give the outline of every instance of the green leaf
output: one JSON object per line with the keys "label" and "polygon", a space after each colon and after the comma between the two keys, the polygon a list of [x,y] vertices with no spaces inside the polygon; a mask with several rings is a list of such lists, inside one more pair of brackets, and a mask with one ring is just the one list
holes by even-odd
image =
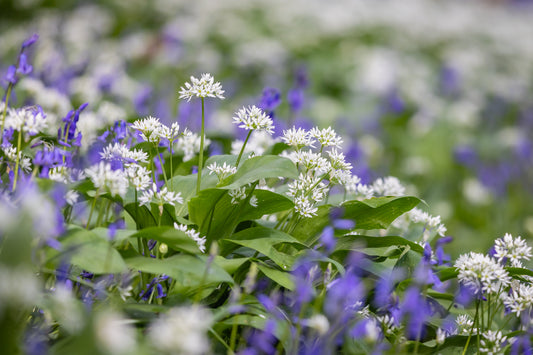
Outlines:
{"label": "green leaf", "polygon": [[208,242],[215,240],[223,239],[231,235],[238,223],[247,220],[259,219],[264,215],[290,209],[294,206],[291,200],[284,196],[267,190],[254,190],[253,194],[257,199],[257,207],[254,207],[244,200],[237,204],[232,204],[227,189],[203,189],[198,196],[192,199],[189,203],[189,211],[191,221],[198,225],[201,234],[206,235]]}
{"label": "green leaf", "polygon": [[183,232],[167,226],[163,226],[161,227],[152,227],[144,229],[132,235],[131,238],[139,238],[152,239],[167,244],[171,248],[178,251],[182,251],[193,254],[198,254],[200,251],[195,241]]}
{"label": "green leaf", "polygon": [[295,286],[290,274],[290,273],[278,270],[267,266],[260,263],[256,263],[259,270],[266,276],[270,279],[275,282],[279,285],[289,290],[294,291]]}
{"label": "green leaf", "polygon": [[507,270],[510,276],[520,276],[525,275],[533,277],[533,271],[528,269],[522,268],[510,267],[506,267],[505,270]]}
{"label": "green leaf", "polygon": [[259,156],[248,159],[242,163],[242,164],[234,175],[230,177],[220,185],[225,189],[235,189],[256,181],[260,179],[269,178],[285,177],[294,179],[298,178],[298,171],[294,163],[290,159],[273,155],[268,155],[264,156]]}
{"label": "green leaf", "polygon": [[455,278],[458,276],[458,272],[456,268],[454,267],[447,267],[437,272],[436,274],[441,281],[445,281],[450,279]]}
{"label": "green leaf", "polygon": [[165,274],[171,277],[182,287],[195,287],[225,282],[233,284],[234,282],[230,275],[223,269],[215,263],[211,263],[206,273],[207,260],[207,256],[196,256],[184,254],[178,254],[165,259],[157,259],[145,257],[141,257],[129,258],[125,260],[126,264],[132,269],[158,275]]}
{"label": "green leaf", "polygon": [[404,246],[409,246],[414,251],[423,254],[424,251],[422,247],[418,244],[398,236],[385,236],[381,237],[357,235],[345,235],[345,236],[338,238],[335,251],[342,250],[347,250],[377,248]]}
{"label": "green leaf", "polygon": [[227,272],[230,274],[232,274],[242,265],[250,259],[246,257],[242,258],[228,259],[223,257],[219,255],[216,255],[213,262],[222,268]]}
{"label": "green leaf", "polygon": [[345,209],[343,218],[355,220],[356,225],[356,229],[385,229],[398,217],[407,212],[419,204],[421,200],[415,197],[407,196],[402,197],[381,197],[373,198],[362,201],[353,200],[343,203],[341,207]]}
{"label": "green leaf", "polygon": [[126,264],[117,250],[112,247],[108,241],[96,233],[83,229],[73,229],[67,233],[65,237],[60,238],[62,246],[62,251],[55,255],[58,260],[65,257],[69,258],[71,263],[79,267],[84,270],[97,274],[112,273],[118,273],[126,271]]}
{"label": "green leaf", "polygon": [[268,257],[284,270],[289,270],[292,266],[296,258],[292,255],[281,252],[275,249],[274,246],[281,243],[289,243],[302,245],[298,240],[287,234],[277,230],[263,227],[255,227],[246,229],[235,234],[230,238],[225,240],[257,251]]}
{"label": "green leaf", "polygon": [[294,229],[291,234],[298,240],[303,243],[309,246],[314,245],[319,238],[320,234],[324,228],[330,224],[330,216],[331,205],[323,205],[318,207],[317,215],[312,218],[301,219]]}

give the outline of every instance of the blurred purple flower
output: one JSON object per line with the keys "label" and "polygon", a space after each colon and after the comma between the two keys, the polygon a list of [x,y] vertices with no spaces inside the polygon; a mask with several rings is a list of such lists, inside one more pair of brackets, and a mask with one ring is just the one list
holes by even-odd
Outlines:
{"label": "blurred purple flower", "polygon": [[39,37],[37,33],[34,33],[28,38],[24,41],[21,47],[21,50],[23,50],[27,48],[33,44],[37,41]]}
{"label": "blurred purple flower", "polygon": [[263,91],[262,96],[258,105],[258,107],[264,110],[265,111],[273,111],[276,107],[280,105],[281,101],[281,94],[279,90],[274,88],[265,88]]}

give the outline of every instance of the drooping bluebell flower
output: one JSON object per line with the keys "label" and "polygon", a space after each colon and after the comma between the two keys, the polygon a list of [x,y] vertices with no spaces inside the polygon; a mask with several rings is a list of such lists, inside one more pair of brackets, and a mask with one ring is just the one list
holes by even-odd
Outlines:
{"label": "drooping bluebell flower", "polygon": [[153,291],[154,293],[157,289],[157,292],[156,298],[161,298],[166,297],[166,293],[165,293],[161,283],[169,279],[169,276],[165,275],[161,275],[163,276],[154,277],[148,285],[147,283],[146,290],[142,290],[139,295],[143,300],[147,301],[151,298]]}
{"label": "drooping bluebell flower", "polygon": [[300,112],[302,109],[304,104],[305,98],[304,91],[300,89],[296,88],[292,89],[290,89],[287,94],[287,100],[289,104],[290,109],[296,114]]}
{"label": "drooping bluebell flower", "polygon": [[258,106],[265,111],[271,112],[280,105],[281,101],[281,92],[277,89],[268,87],[263,90],[262,96],[260,102]]}
{"label": "drooping bluebell flower", "polygon": [[273,319],[268,319],[265,323],[264,329],[262,331],[254,329],[251,333],[246,342],[251,345],[245,350],[244,350],[238,354],[263,354],[272,355],[276,353],[276,349],[275,345],[278,339],[274,336],[276,328],[276,323]]}
{"label": "drooping bluebell flower", "polygon": [[328,254],[332,253],[335,249],[336,241],[334,234],[334,228],[330,226],[328,226],[324,228],[320,237],[320,240],[323,246],[325,247]]}
{"label": "drooping bluebell flower", "polygon": [[16,74],[17,69],[16,66],[12,65],[10,66],[9,66],[6,73],[4,77],[4,80],[13,85],[17,83],[18,79],[17,75]]}
{"label": "drooping bluebell flower", "polygon": [[390,274],[382,276],[376,283],[375,287],[373,303],[376,307],[381,308],[385,308],[394,302],[393,296],[393,292],[395,288],[395,283],[402,279],[403,279],[404,274],[403,270],[398,269],[394,269]]}
{"label": "drooping bluebell flower", "polygon": [[29,47],[37,41],[39,37],[37,33],[34,33],[28,38],[24,41],[21,47],[21,50],[23,50]]}
{"label": "drooping bluebell flower", "polygon": [[431,315],[431,310],[426,299],[422,296],[419,287],[411,287],[405,292],[404,299],[400,307],[400,317],[403,319],[408,319],[406,333],[408,339],[415,340],[423,339],[425,335],[426,331],[424,324],[429,318]]}
{"label": "drooping bluebell flower", "polygon": [[32,65],[28,63],[28,61],[27,57],[25,53],[22,53],[19,58],[19,61],[17,69],[17,73],[21,74],[22,75],[26,75],[31,73],[33,69]]}

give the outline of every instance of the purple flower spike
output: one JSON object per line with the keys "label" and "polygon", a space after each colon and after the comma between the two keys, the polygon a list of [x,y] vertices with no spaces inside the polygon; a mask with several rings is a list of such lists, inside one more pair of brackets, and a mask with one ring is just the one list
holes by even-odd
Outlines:
{"label": "purple flower spike", "polygon": [[266,111],[273,111],[281,102],[281,94],[279,90],[274,88],[265,88],[263,91],[261,100],[258,106],[262,109]]}
{"label": "purple flower spike", "polygon": [[16,67],[13,65],[11,65],[8,69],[6,75],[4,76],[4,80],[14,85],[17,81],[18,79],[16,75]]}
{"label": "purple flower spike", "polygon": [[22,50],[30,46],[37,41],[39,37],[37,33],[33,33],[29,38],[24,41],[21,47]]}
{"label": "purple flower spike", "polygon": [[28,60],[26,54],[22,53],[20,56],[17,71],[19,73],[22,75],[27,75],[31,73],[33,69],[33,68],[28,62]]}

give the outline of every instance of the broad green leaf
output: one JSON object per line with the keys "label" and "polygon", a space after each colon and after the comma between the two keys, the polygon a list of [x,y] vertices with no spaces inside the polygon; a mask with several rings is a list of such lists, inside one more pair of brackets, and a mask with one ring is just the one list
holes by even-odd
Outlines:
{"label": "broad green leaf", "polygon": [[96,233],[83,229],[75,229],[68,232],[66,236],[61,238],[62,250],[57,254],[53,252],[51,254],[55,254],[56,259],[69,258],[71,263],[79,267],[84,270],[97,274],[110,273],[118,273],[126,271],[126,264],[117,250],[113,248],[109,242],[101,236]]}
{"label": "broad green leaf", "polygon": [[420,199],[408,195],[403,197],[381,197],[373,198],[362,201],[353,200],[343,203],[341,207],[345,209],[343,218],[354,220],[356,224],[355,229],[385,229],[398,217],[410,210],[420,203]]}
{"label": "broad green leaf", "polygon": [[331,205],[323,205],[318,207],[317,215],[312,218],[306,218],[300,220],[291,234],[298,240],[306,245],[311,246],[319,239],[320,234],[324,228],[330,224],[330,216]]}
{"label": "broad green leaf", "polygon": [[264,156],[258,156],[245,160],[234,175],[230,177],[220,185],[225,189],[235,189],[256,181],[260,179],[269,178],[285,177],[294,179],[298,178],[298,171],[294,163],[290,159],[273,155],[268,155]]}
{"label": "broad green leaf", "polygon": [[504,268],[507,270],[510,276],[520,276],[525,275],[533,277],[533,271],[528,269],[523,268],[509,267]]}
{"label": "broad green leaf", "polygon": [[290,273],[278,270],[267,266],[260,263],[256,263],[259,270],[267,277],[281,286],[289,290],[293,291],[295,286],[290,274]]}
{"label": "broad green leaf", "polygon": [[457,269],[454,267],[448,267],[437,272],[436,274],[439,278],[441,281],[445,281],[457,277],[458,273]]}
{"label": "broad green leaf", "polygon": [[403,246],[409,246],[414,251],[422,254],[424,250],[420,245],[399,236],[386,236],[380,237],[357,235],[345,235],[345,236],[338,238],[335,250],[355,250],[374,248],[379,248]]}
{"label": "broad green leaf", "polygon": [[400,268],[404,269],[407,273],[407,277],[411,277],[414,271],[419,264],[421,259],[421,255],[415,251],[411,250],[410,246],[406,245],[404,250],[402,254],[398,259],[394,267],[395,268]]}
{"label": "broad green leaf", "polygon": [[173,278],[180,286],[189,287],[195,287],[210,284],[216,284],[224,282],[233,284],[234,282],[230,275],[223,269],[215,263],[211,263],[206,273],[207,257],[203,256],[196,256],[184,254],[178,254],[165,259],[157,259],[145,257],[138,257],[125,259],[126,264],[132,269],[158,275],[165,274]]}
{"label": "broad green leaf", "polygon": [[[134,230],[122,229],[118,229],[113,232],[114,233],[113,242],[118,243],[119,243],[127,239],[138,231]],[[110,230],[107,228],[102,227],[98,227],[91,230],[94,233],[98,235],[103,239],[111,238],[110,237]]]}
{"label": "broad green leaf", "polygon": [[232,274],[242,265],[250,259],[246,257],[244,258],[227,259],[219,255],[216,255],[213,262],[222,268],[227,272],[230,274]]}
{"label": "broad green leaf", "polygon": [[235,234],[232,237],[225,240],[257,251],[271,259],[273,261],[284,270],[289,270],[295,262],[295,256],[281,252],[274,248],[275,245],[282,243],[288,243],[302,245],[298,240],[287,234],[277,230],[263,227],[255,227],[246,229]]}
{"label": "broad green leaf", "polygon": [[175,229],[176,228],[165,226],[160,227],[152,227],[144,229],[132,235],[131,238],[141,238],[157,240],[166,244],[171,248],[175,250],[182,251],[193,254],[198,254],[200,251],[195,241],[183,232]]}
{"label": "broad green leaf", "polygon": [[200,194],[189,202],[189,207],[190,219],[199,226],[199,230],[202,235],[206,235],[208,242],[228,237],[239,223],[246,220],[252,220],[261,218],[264,215],[290,209],[294,206],[291,200],[284,196],[267,190],[254,190],[253,194],[257,199],[257,207],[252,206],[245,200],[237,204],[231,204],[231,198],[225,189],[207,189],[201,191]]}

